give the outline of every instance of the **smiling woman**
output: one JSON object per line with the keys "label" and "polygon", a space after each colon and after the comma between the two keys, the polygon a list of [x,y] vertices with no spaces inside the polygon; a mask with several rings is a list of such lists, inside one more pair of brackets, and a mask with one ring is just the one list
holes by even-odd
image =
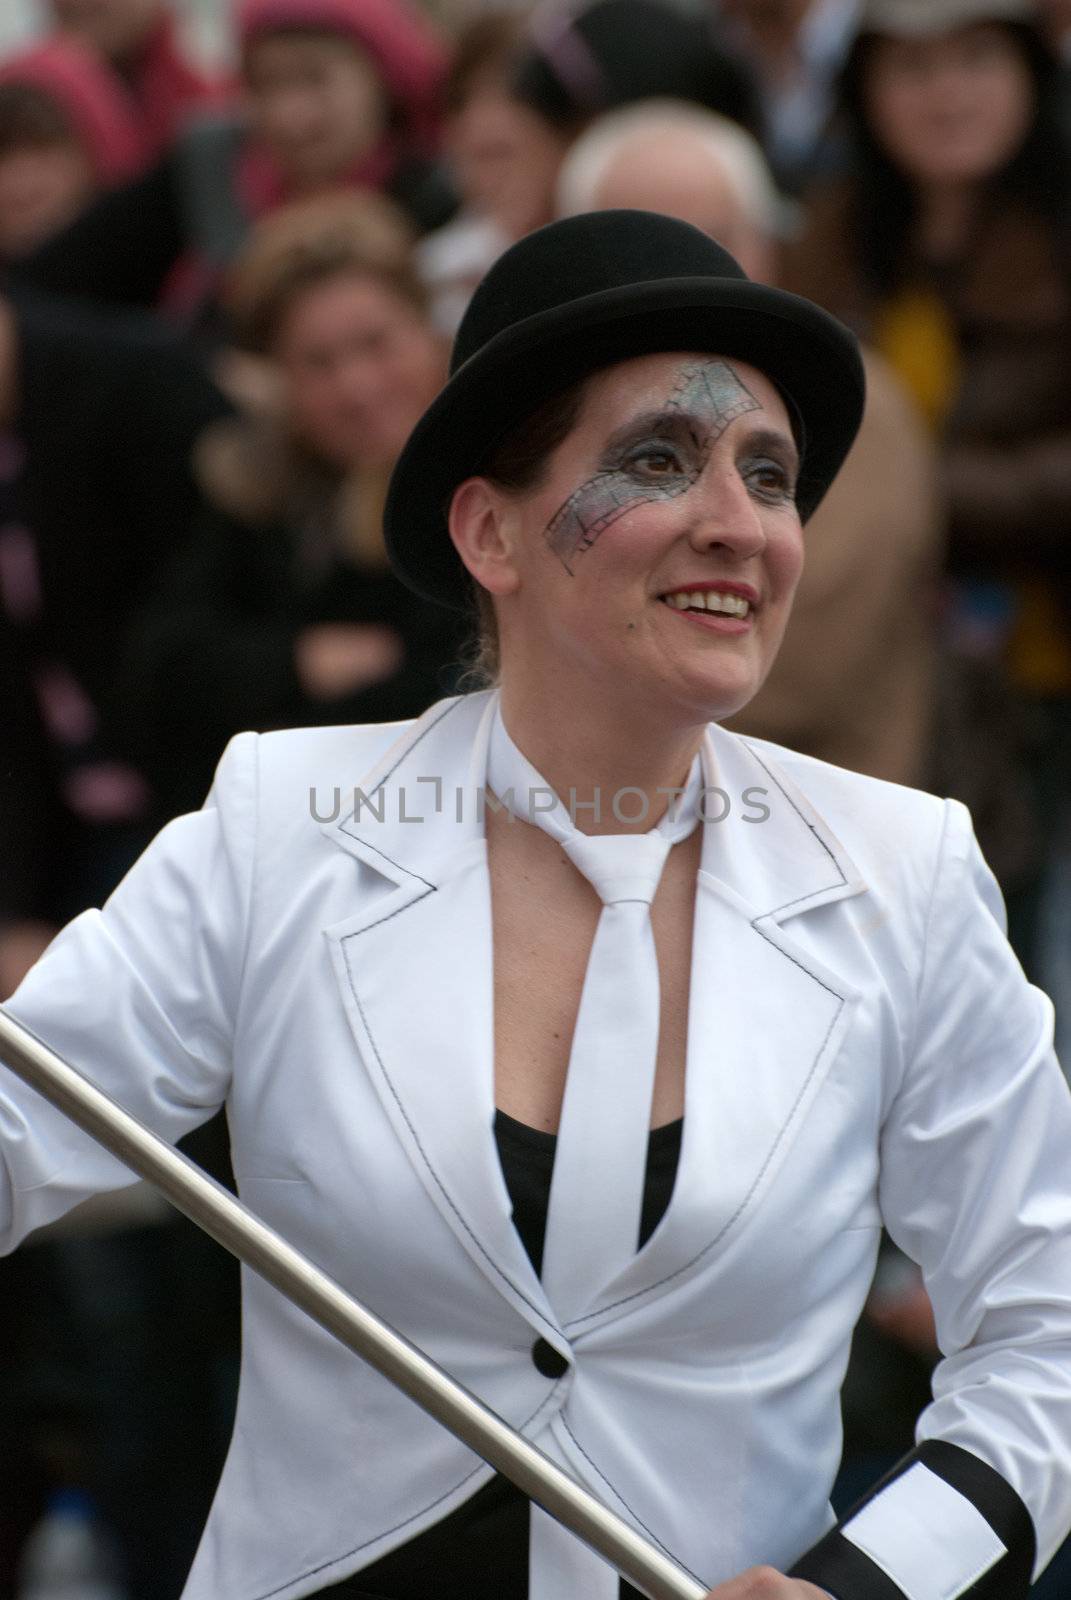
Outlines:
{"label": "smiling woman", "polygon": [[[502,650],[494,687],[437,702],[414,722],[239,735],[224,755],[208,805],[161,834],[106,907],[64,931],[10,1002],[14,1014],[174,1137],[227,1098],[238,1187],[335,1277],[726,1600],[1020,1600],[1071,1524],[1071,1105],[1051,1047],[1051,1007],[1025,980],[1003,936],[1001,903],[963,807],[728,733],[719,720],[751,698],[776,654],[804,557],[806,526],[852,443],[863,404],[862,364],[850,334],[810,303],[751,282],[720,246],[686,224],[645,212],[606,211],[550,225],[507,251],[476,292],[453,349],[452,375],[416,425],[392,476],[384,527],[396,573],[428,601],[493,613]],[[233,1445],[186,1600],[427,1600],[638,1600],[609,1567],[273,1293],[247,1283],[245,1362]],[[882,1224],[925,1273],[945,1358],[913,1452],[838,1524],[827,1499],[840,1456],[839,1391],[852,1331],[871,1282]],[[16,1086],[1,1101],[0,1234],[10,1244],[89,1189],[122,1180],[59,1116]],[[355,794],[353,813],[308,815],[309,792]],[[264,1156],[302,1181],[263,1184]]]}
{"label": "smiling woman", "polygon": [[[752,697],[768,672],[782,636],[802,562],[801,527],[794,494],[799,462],[785,403],[765,375],[741,363],[684,354],[638,356],[591,376],[570,435],[544,460],[541,474],[526,492],[503,490],[484,474],[458,490],[450,527],[463,560],[482,587],[494,596],[505,700],[514,697],[521,674],[549,698],[578,670],[599,687],[598,716],[604,729],[615,714],[636,739],[645,720],[664,728],[667,697],[674,692],[703,720],[729,715]],[[696,651],[695,631],[737,643]],[[668,776],[652,770],[652,785]]]}

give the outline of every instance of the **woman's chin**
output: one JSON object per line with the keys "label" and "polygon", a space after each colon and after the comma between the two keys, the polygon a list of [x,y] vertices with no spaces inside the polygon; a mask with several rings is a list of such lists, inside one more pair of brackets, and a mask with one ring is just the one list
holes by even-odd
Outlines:
{"label": "woman's chin", "polygon": [[746,705],[758,691],[758,677],[753,663],[740,657],[725,657],[716,661],[675,663],[675,672],[663,683],[667,701],[674,700],[692,715],[700,715],[704,721],[719,721],[732,716]]}

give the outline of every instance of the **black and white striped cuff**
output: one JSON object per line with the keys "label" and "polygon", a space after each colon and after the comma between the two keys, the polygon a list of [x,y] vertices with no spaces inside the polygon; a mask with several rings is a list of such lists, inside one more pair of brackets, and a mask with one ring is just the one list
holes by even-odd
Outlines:
{"label": "black and white striped cuff", "polygon": [[828,1590],[842,1600],[1026,1600],[1036,1556],[1035,1534],[1030,1515],[1019,1496],[999,1473],[973,1454],[945,1441],[927,1441],[909,1455],[829,1533],[797,1562],[789,1574]]}

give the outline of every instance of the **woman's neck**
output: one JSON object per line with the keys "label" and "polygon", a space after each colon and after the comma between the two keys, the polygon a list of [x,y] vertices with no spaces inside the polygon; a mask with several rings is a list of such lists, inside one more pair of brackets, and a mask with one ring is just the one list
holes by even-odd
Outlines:
{"label": "woman's neck", "polygon": [[565,714],[547,700],[511,685],[503,687],[501,707],[505,727],[517,746],[566,805],[578,829],[586,834],[643,833],[659,823],[676,791],[682,790],[705,731],[706,723],[656,727],[647,725],[632,711],[618,722],[602,708],[589,718],[574,702]]}

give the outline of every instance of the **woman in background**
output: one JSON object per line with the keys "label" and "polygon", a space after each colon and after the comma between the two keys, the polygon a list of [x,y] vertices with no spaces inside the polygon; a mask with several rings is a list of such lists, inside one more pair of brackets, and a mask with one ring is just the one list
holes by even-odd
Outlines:
{"label": "woman in background", "polygon": [[757,126],[759,111],[750,74],[715,45],[706,22],[660,0],[596,0],[574,12],[567,9],[539,10],[522,25],[516,14],[494,12],[478,17],[460,37],[446,88],[445,152],[463,205],[459,215],[424,241],[420,254],[421,271],[432,290],[436,321],[453,336],[476,283],[504,249],[555,215],[555,182],[570,144],[592,119],[614,107],[661,95],[704,105],[748,127]]}
{"label": "woman in background", "polygon": [[[1069,776],[1064,758],[1071,701],[1071,619],[1066,531],[1071,517],[1071,286],[1066,215],[1071,188],[1071,154],[1059,115],[1061,78],[1026,0],[869,0],[845,74],[843,106],[854,137],[854,166],[845,180],[810,197],[802,236],[788,252],[782,282],[818,300],[878,347],[906,381],[937,437],[949,525],[949,575],[944,604],[944,633],[951,652],[969,662],[952,687],[958,765],[933,775],[928,786],[962,795],[985,827],[985,811],[1002,807],[1017,782],[1007,765],[1021,734],[1007,705],[1009,682],[1032,714],[1037,748],[1028,756],[1044,845],[1055,838]],[[1023,829],[1004,827],[1010,851],[994,851],[993,864],[1007,893],[1015,946],[1029,967],[1035,954],[1038,862],[1014,847]]]}
{"label": "woman in background", "polygon": [[137,627],[129,655],[128,712],[145,732],[146,758],[168,814],[201,803],[222,743],[242,728],[392,719],[415,714],[449,685],[463,633],[448,614],[410,594],[390,571],[380,528],[389,472],[413,426],[443,384],[446,351],[427,318],[424,295],[411,267],[411,231],[390,204],[369,196],[335,196],[286,209],[260,226],[232,276],[228,305],[247,351],[266,359],[277,380],[276,403],[270,412],[216,425],[199,448],[200,477],[212,509]]}
{"label": "woman in background", "polygon": [[14,55],[0,63],[0,258],[9,259],[28,252],[72,221],[105,189],[129,179],[145,165],[147,151],[127,98],[107,67],[91,51],[72,40],[54,39]]}
{"label": "woman in background", "polygon": [[554,124],[517,94],[513,80],[525,37],[523,20],[512,12],[490,12],[475,18],[459,36],[444,91],[444,154],[461,200],[460,213],[421,242],[418,254],[419,271],[431,294],[435,322],[445,334],[453,336],[479,279],[503,250],[531,230],[552,220],[557,176],[574,130]]}

